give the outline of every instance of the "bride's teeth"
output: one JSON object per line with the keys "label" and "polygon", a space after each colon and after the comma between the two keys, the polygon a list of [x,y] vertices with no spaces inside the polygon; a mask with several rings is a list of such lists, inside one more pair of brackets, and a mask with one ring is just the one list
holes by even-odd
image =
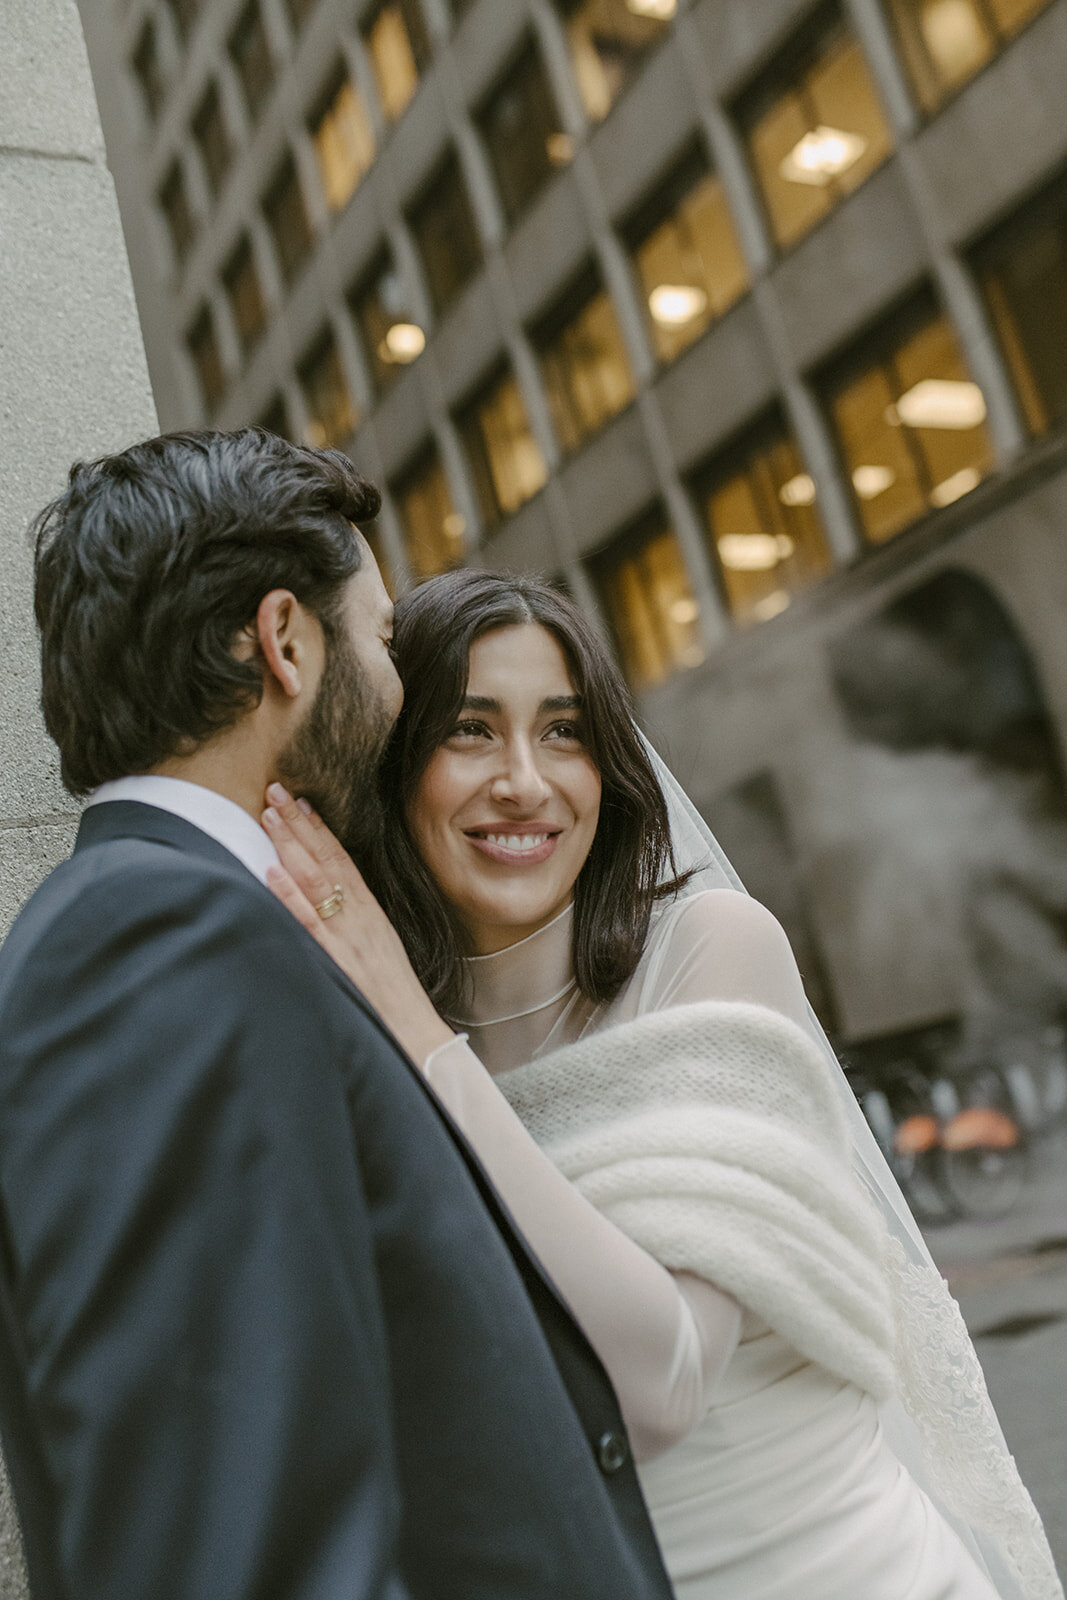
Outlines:
{"label": "bride's teeth", "polygon": [[546,840],[548,835],[507,836],[494,834],[489,834],[485,836],[488,842],[498,847],[505,848],[516,853],[520,853],[540,847]]}

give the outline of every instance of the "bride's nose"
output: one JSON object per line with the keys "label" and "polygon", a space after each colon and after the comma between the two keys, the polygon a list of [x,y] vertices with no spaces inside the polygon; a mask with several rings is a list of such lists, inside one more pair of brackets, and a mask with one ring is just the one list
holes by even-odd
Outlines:
{"label": "bride's nose", "polygon": [[550,788],[538,767],[532,747],[527,741],[509,741],[501,751],[500,767],[492,779],[490,791],[493,800],[530,813],[549,796]]}

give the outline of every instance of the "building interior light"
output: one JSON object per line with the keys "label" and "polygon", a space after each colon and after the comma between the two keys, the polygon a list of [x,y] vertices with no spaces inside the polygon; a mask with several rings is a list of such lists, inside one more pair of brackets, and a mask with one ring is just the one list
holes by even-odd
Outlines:
{"label": "building interior light", "polygon": [[460,546],[466,531],[466,518],[461,512],[452,511],[445,516],[442,523],[442,529],[450,543],[454,546]]}
{"label": "building interior light", "polygon": [[652,290],[649,296],[649,307],[654,320],[662,326],[671,327],[683,326],[705,311],[707,304],[707,296],[704,290],[696,286],[661,284]]}
{"label": "building interior light", "polygon": [[972,0],[934,0],[923,9],[920,26],[925,43],[940,68],[952,76],[968,72],[981,63],[989,53],[988,39]]}
{"label": "building interior light", "polygon": [[760,599],[752,608],[752,614],[759,621],[769,620],[786,609],[790,603],[790,596],[786,590],[778,589]]}
{"label": "building interior light", "polygon": [[811,476],[806,473],[798,473],[781,485],[778,492],[778,497],[781,503],[789,507],[811,506],[816,500],[816,486]]}
{"label": "building interior light", "polygon": [[981,475],[975,467],[969,466],[960,470],[938,484],[931,490],[930,499],[935,506],[942,507],[950,504],[975,488],[981,480]]}
{"label": "building interior light", "polygon": [[383,361],[401,364],[411,363],[425,348],[425,334],[417,324],[409,322],[397,322],[390,327],[379,346],[379,355]]}
{"label": "building interior light", "polygon": [[725,567],[733,571],[768,571],[790,557],[794,551],[794,543],[787,535],[753,534],[726,534],[719,538],[717,543],[720,560]]}
{"label": "building interior light", "polygon": [[903,424],[916,428],[926,427],[965,430],[977,426],[986,418],[986,407],[983,394],[978,385],[968,380],[945,380],[929,378],[919,381],[886,410],[885,419],[892,425]]}
{"label": "building interior light", "polygon": [[786,181],[821,187],[848,170],[860,157],[867,147],[868,141],[863,135],[820,124],[802,137],[779,164],[779,173]]}
{"label": "building interior light", "polygon": [[889,488],[895,481],[896,475],[892,469],[882,464],[864,464],[857,467],[852,474],[852,482],[858,496],[864,500],[872,500]]}
{"label": "building interior light", "polygon": [[667,21],[675,15],[677,7],[677,0],[626,0],[626,7],[632,14],[656,20]]}
{"label": "building interior light", "polygon": [[563,166],[569,163],[573,157],[574,151],[574,142],[571,136],[565,132],[558,131],[549,134],[546,140],[546,152],[552,165]]}
{"label": "building interior light", "polygon": [[680,625],[689,625],[698,618],[698,606],[695,599],[688,597],[682,597],[672,602],[669,608],[669,615],[672,621]]}

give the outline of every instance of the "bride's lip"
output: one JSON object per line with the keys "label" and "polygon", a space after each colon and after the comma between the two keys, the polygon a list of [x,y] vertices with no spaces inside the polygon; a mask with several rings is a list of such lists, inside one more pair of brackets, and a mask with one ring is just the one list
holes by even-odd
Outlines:
{"label": "bride's lip", "polygon": [[548,859],[554,851],[561,830],[542,827],[487,829],[466,831],[465,835],[474,847],[492,860],[511,866],[537,865]]}

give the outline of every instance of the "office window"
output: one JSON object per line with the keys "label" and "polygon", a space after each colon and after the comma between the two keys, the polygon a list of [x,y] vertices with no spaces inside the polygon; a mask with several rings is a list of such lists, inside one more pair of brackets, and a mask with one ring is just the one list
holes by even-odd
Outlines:
{"label": "office window", "polygon": [[238,245],[223,271],[223,281],[243,349],[246,354],[250,351],[264,330],[269,319],[250,239],[245,237]]}
{"label": "office window", "polygon": [[919,102],[927,112],[935,110],[994,57],[1017,31],[1047,6],[1050,0],[889,0],[904,58]]}
{"label": "office window", "polygon": [[451,151],[409,211],[408,220],[423,266],[434,309],[441,313],[451,304],[481,265],[482,253],[474,216],[456,155]]}
{"label": "office window", "polygon": [[298,373],[308,412],[308,422],[305,432],[305,443],[315,448],[339,447],[347,443],[356,428],[358,418],[336,342],[331,330],[326,330],[308,357],[301,363]]}
{"label": "office window", "polygon": [[369,271],[348,296],[350,309],[361,334],[376,390],[383,393],[404,368],[417,358],[425,346],[425,335],[414,314],[406,285],[388,250],[377,256]]}
{"label": "office window", "polygon": [[992,448],[985,424],[986,408],[982,392],[966,370],[953,327],[925,298],[896,318],[825,384],[843,461],[850,477],[867,538],[881,543],[930,509],[945,506],[976,486],[992,466]]}
{"label": "office window", "polygon": [[651,48],[661,40],[676,9],[676,0],[557,0],[564,19],[576,79],[588,116],[596,122],[604,118],[633,76]]}
{"label": "office window", "polygon": [[203,97],[193,119],[192,132],[199,149],[212,193],[217,196],[221,188],[230,164],[232,152],[217,85],[212,83]]}
{"label": "office window", "polygon": [[630,402],[635,393],[634,382],[612,301],[594,273],[589,271],[540,325],[531,332],[538,351],[556,430],[562,448],[569,453]]}
{"label": "office window", "polygon": [[187,43],[195,27],[197,19],[201,9],[201,0],[168,0],[169,9],[174,20],[177,31],[183,43]]}
{"label": "office window", "polygon": [[738,115],[775,237],[782,248],[794,244],[871,174],[892,151],[892,137],[859,43],[835,9],[821,11],[738,105]]}
{"label": "office window", "polygon": [[531,429],[519,386],[510,367],[500,371],[460,413],[457,422],[476,485],[484,524],[491,526],[513,512],[542,488],[547,476],[546,464]]}
{"label": "office window", "polygon": [[264,214],[273,238],[285,283],[292,283],[312,247],[313,236],[295,166],[291,156],[287,156],[264,200]]}
{"label": "office window", "polygon": [[342,68],[337,73],[316,114],[308,123],[329,208],[335,212],[342,210],[374,160],[375,138],[363,98]]}
{"label": "office window", "polygon": [[369,24],[364,27],[364,41],[373,66],[382,108],[388,121],[395,121],[406,108],[417,89],[419,76],[429,60],[430,49],[424,21],[417,0],[389,0],[375,11]]}
{"label": "office window", "polygon": [[699,664],[703,658],[699,632],[699,612],[680,547],[662,512],[656,511],[589,561],[589,569],[613,635],[623,669],[632,687],[638,691],[664,681],[676,671]]}
{"label": "office window", "polygon": [[670,361],[693,342],[715,318],[727,310],[749,287],[749,278],[720,179],[709,171],[701,149],[691,151],[665,179],[658,183],[650,200],[637,211],[622,230],[640,280],[654,346],[660,361]]}
{"label": "office window", "polygon": [[197,373],[203,403],[210,412],[221,399],[225,390],[225,379],[220,352],[209,307],[205,305],[201,310],[187,337],[187,348]]}
{"label": "office window", "polygon": [[1061,179],[1049,192],[1003,226],[977,251],[974,264],[1031,433],[1038,436],[1067,423],[1067,180]]}
{"label": "office window", "polygon": [[274,70],[269,41],[260,9],[259,0],[251,0],[245,8],[229,41],[229,52],[242,86],[250,117],[254,120],[269,96],[274,80]]}
{"label": "office window", "polygon": [[284,397],[278,393],[273,399],[267,409],[258,420],[257,426],[269,432],[284,438],[291,438],[291,432],[287,406]]}
{"label": "office window", "polygon": [[185,259],[194,241],[196,229],[195,220],[190,207],[180,164],[176,160],[170,168],[159,193],[159,203],[167,223],[175,255],[180,262]]}
{"label": "office window", "polygon": [[712,550],[720,570],[722,586],[733,617],[741,625],[764,621],[784,610],[794,596],[831,569],[831,556],[816,505],[814,484],[804,469],[794,442],[776,421],[755,434],[697,476],[694,487]]}
{"label": "office window", "polygon": [[512,221],[523,211],[555,169],[571,158],[571,143],[563,129],[539,53],[531,41],[485,103],[478,118],[506,216]]}
{"label": "office window", "polygon": [[400,515],[409,565],[414,579],[420,580],[448,570],[463,563],[465,519],[455,508],[440,459],[432,445],[392,488],[392,495]]}
{"label": "office window", "polygon": [[158,58],[155,26],[150,18],[143,27],[130,62],[138,82],[145,110],[149,117],[154,119],[164,96],[165,86]]}

